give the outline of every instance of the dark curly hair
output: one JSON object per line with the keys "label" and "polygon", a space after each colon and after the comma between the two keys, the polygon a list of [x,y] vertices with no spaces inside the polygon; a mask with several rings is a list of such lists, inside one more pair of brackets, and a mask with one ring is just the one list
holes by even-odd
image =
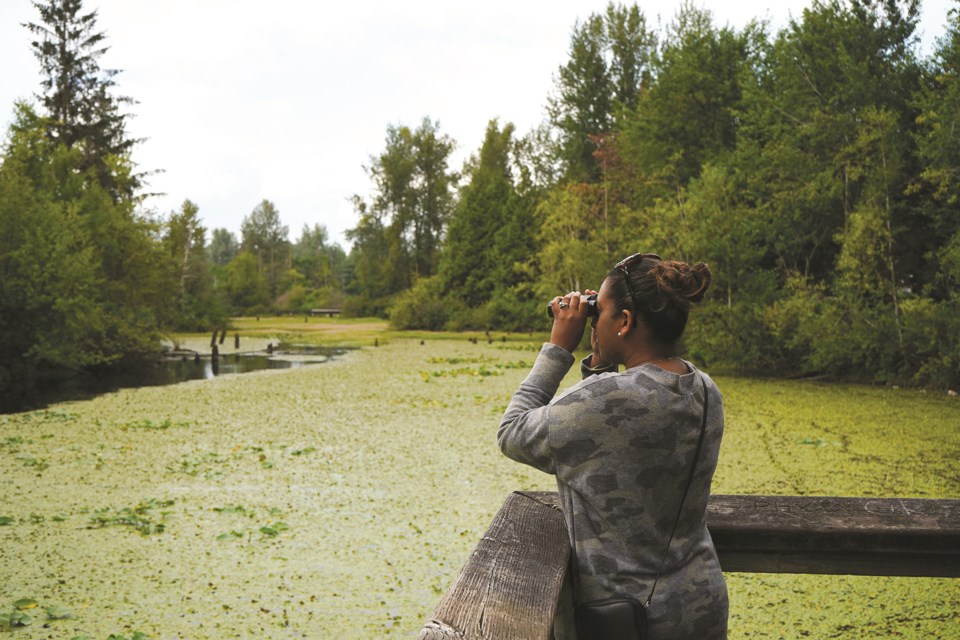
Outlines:
{"label": "dark curly hair", "polygon": [[647,256],[624,267],[614,267],[608,274],[612,296],[619,309],[633,310],[635,318],[642,319],[651,332],[653,339],[659,343],[668,346],[676,344],[683,334],[692,305],[701,302],[711,282],[711,273],[708,265],[700,261],[692,266],[680,261],[662,260]]}

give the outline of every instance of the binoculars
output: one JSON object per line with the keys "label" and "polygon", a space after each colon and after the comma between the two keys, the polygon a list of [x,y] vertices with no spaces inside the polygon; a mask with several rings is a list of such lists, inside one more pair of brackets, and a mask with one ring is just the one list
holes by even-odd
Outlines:
{"label": "binoculars", "polygon": [[[591,295],[581,297],[581,304],[585,304],[588,306],[587,317],[598,317],[598,312],[596,306],[597,295],[595,293]],[[550,318],[554,318],[554,312],[551,304],[547,304],[547,313]]]}

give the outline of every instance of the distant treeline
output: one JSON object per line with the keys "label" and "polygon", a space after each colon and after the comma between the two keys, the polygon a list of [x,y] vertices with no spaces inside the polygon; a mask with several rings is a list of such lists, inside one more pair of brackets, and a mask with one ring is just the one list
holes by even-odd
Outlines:
{"label": "distant treeline", "polygon": [[544,126],[519,138],[510,124],[489,123],[483,145],[458,175],[447,170],[443,160],[451,145],[428,120],[416,131],[389,128],[386,149],[371,165],[372,198],[355,199],[361,222],[351,231],[352,307],[360,312],[387,313],[400,327],[522,329],[545,326],[543,303],[558,293],[598,286],[613,262],[634,252],[655,251],[666,257],[710,263],[714,278],[708,301],[696,311],[686,343],[693,358],[715,369],[762,375],[820,375],[846,379],[956,387],[960,379],[960,22],[955,9],[932,58],[920,57],[916,32],[920,2],[899,0],[816,1],[775,35],[759,22],[739,31],[715,25],[709,12],[687,5],[663,31],[653,30],[638,7],[615,5],[574,25],[567,62],[558,69]]}
{"label": "distant treeline", "polygon": [[135,173],[122,108],[132,100],[112,95],[114,72],[97,67],[102,35],[77,1],[37,3],[42,21],[30,25],[42,71],[40,105],[17,105],[0,164],[0,389],[24,371],[104,365],[153,353],[161,330],[208,329],[232,315],[336,307],[351,315],[388,316],[398,328],[518,330],[545,329],[544,302],[560,292],[598,287],[610,265],[638,250],[711,265],[714,277],[708,299],[696,312],[686,339],[691,357],[710,368],[750,374],[805,375],[955,388],[960,380],[960,24],[955,10],[932,58],[918,53],[918,0],[836,0],[816,2],[777,34],[758,21],[739,30],[715,25],[710,12],[686,5],[664,29],[654,29],[637,6],[613,4],[573,26],[567,60],[557,70],[543,125],[522,135],[509,123],[490,121],[482,145],[459,171],[449,164],[456,143],[430,117],[415,126],[388,126],[384,150],[369,161],[370,194],[353,196],[358,224],[348,232],[349,252],[329,240],[324,225],[305,226],[294,243],[274,204],[265,199],[244,218],[239,239],[226,229],[214,229],[209,239],[192,201],[158,220],[142,214],[148,176]]}

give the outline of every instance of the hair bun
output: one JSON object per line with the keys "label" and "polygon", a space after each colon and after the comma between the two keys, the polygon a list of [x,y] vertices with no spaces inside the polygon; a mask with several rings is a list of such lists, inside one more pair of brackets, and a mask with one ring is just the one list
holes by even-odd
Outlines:
{"label": "hair bun", "polygon": [[702,262],[697,263],[691,267],[687,263],[679,261],[660,261],[654,268],[654,275],[664,308],[671,303],[680,306],[683,310],[688,310],[692,304],[701,302],[711,282],[711,273],[708,265]]}

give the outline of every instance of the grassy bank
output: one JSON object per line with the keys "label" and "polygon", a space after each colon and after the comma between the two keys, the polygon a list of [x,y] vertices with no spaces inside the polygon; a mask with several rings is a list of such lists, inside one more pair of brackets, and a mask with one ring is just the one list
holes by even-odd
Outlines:
{"label": "grassy bank", "polygon": [[[493,438],[500,413],[536,355],[536,339],[469,343],[465,336],[400,336],[381,326],[345,328],[347,321],[310,320],[318,329],[299,340],[369,344],[325,365],[124,391],[39,412],[0,417],[0,615],[13,613],[18,600],[33,623],[12,632],[17,638],[95,638],[140,631],[154,638],[262,637],[267,638],[413,637],[508,493],[517,488],[553,489],[553,479],[501,457]],[[754,493],[960,497],[960,401],[918,392],[850,386],[721,378],[729,421],[714,491],[725,493]],[[731,638],[862,637],[960,637],[960,580],[744,575],[730,575]],[[279,321],[259,335],[272,337],[289,329]]]}

